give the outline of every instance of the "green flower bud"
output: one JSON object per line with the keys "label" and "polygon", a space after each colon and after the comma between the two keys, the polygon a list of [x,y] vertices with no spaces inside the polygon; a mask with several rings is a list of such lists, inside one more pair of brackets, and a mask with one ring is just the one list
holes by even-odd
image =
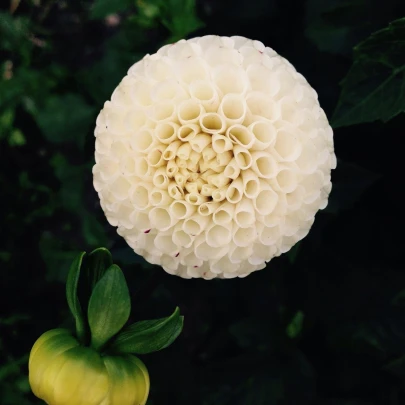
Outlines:
{"label": "green flower bud", "polygon": [[43,334],[36,342],[31,351],[29,361],[29,380],[32,390],[36,396],[42,399],[49,405],[144,405],[148,397],[150,384],[148,372],[144,364],[136,357],[130,354],[109,356],[101,354],[91,348],[81,346],[68,330],[62,329],[54,329]]}

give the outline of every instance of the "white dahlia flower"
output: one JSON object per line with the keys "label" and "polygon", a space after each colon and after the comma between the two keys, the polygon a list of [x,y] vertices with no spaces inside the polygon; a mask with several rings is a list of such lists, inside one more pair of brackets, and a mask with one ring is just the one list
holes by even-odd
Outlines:
{"label": "white dahlia flower", "polygon": [[286,252],[309,232],[317,210],[325,208],[331,188],[330,172],[337,165],[333,145],[333,132],[313,90],[304,77],[286,60],[260,42],[240,37],[205,36],[167,45],[133,65],[104,106],[97,119],[95,152],[94,185],[108,221],[137,253],[151,263],[160,265],[168,272],[185,278],[200,277],[205,279],[243,277],[256,270],[262,269],[272,258]]}

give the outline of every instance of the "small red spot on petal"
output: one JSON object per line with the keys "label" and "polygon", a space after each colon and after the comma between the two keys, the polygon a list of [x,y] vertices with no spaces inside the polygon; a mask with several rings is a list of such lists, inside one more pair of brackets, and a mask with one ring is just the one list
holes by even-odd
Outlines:
{"label": "small red spot on petal", "polygon": [[196,265],[192,267],[197,268],[200,267]]}
{"label": "small red spot on petal", "polygon": [[147,234],[152,230],[150,229],[146,230],[145,229],[144,233]]}
{"label": "small red spot on petal", "polygon": [[206,276],[206,272],[205,273],[204,271],[203,276]]}
{"label": "small red spot on petal", "polygon": [[178,257],[180,253],[179,251],[175,256],[176,257]]}

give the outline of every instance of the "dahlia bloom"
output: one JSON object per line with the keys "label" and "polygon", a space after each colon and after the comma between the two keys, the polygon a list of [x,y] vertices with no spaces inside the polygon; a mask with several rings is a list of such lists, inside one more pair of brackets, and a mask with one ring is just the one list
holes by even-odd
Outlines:
{"label": "dahlia bloom", "polygon": [[331,187],[330,172],[336,165],[332,129],[314,91],[303,76],[286,60],[260,42],[240,37],[205,36],[167,45],[133,65],[104,106],[97,119],[94,176],[94,185],[108,221],[137,253],[153,264],[159,264],[168,272],[185,278],[202,277],[206,279],[242,277],[262,268],[274,257],[286,252],[309,232],[317,211],[326,207]]}

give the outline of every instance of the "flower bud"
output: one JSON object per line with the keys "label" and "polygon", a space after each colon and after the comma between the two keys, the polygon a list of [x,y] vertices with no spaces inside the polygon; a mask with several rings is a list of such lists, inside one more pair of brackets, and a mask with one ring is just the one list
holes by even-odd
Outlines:
{"label": "flower bud", "polygon": [[81,346],[68,330],[62,329],[54,329],[43,334],[36,342],[31,351],[29,361],[29,380],[32,390],[36,396],[42,399],[49,405],[77,405],[81,404],[92,405],[144,405],[148,397],[150,383],[148,372],[145,366],[139,359],[132,355],[101,355],[91,348]]}

